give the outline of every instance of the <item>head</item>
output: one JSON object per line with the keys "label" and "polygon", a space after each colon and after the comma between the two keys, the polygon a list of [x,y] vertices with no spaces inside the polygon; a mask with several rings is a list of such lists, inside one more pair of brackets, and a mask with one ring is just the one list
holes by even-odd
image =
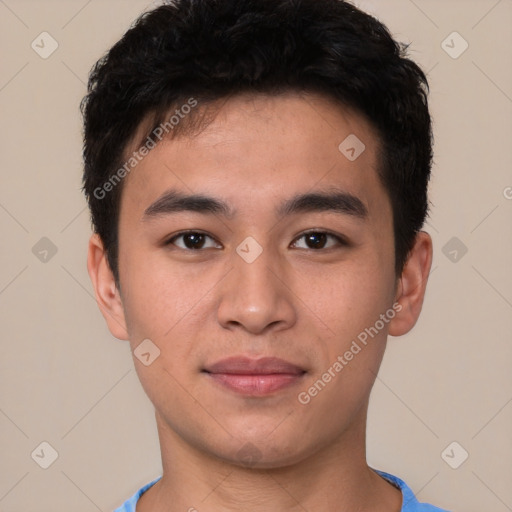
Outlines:
{"label": "head", "polygon": [[[113,335],[130,341],[133,351],[147,338],[156,357],[148,367],[134,358],[141,382],[155,406],[161,425],[193,446],[232,461],[246,442],[258,447],[258,465],[274,466],[300,460],[334,441],[340,432],[359,431],[364,425],[366,403],[389,335],[408,333],[419,316],[431,261],[431,240],[421,229],[428,211],[427,189],[432,157],[426,77],[381,23],[342,0],[177,0],[145,13],[93,68],[84,102],[84,189],[90,207],[94,231],[89,250],[89,269],[99,304]],[[279,357],[301,371],[285,388],[259,396],[237,393],[210,377],[216,362],[230,356]],[[211,414],[206,405],[217,404]]]}

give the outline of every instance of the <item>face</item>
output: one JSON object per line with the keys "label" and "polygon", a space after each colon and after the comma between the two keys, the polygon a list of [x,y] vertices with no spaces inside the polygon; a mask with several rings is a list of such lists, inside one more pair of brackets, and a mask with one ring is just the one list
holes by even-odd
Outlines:
{"label": "face", "polygon": [[134,356],[134,363],[143,387],[153,403],[162,428],[193,447],[234,463],[250,457],[256,466],[271,467],[297,462],[333,443],[356,425],[363,429],[364,407],[383,355],[387,335],[401,306],[396,304],[397,280],[394,271],[394,248],[391,204],[377,174],[378,140],[370,125],[361,117],[320,96],[289,94],[282,96],[238,96],[227,101],[207,129],[192,137],[184,136],[158,144],[125,179],[120,210],[119,237],[119,265],[122,311],[117,323],[124,327],[110,327],[115,336],[129,338],[133,351],[145,340],[147,366]]}

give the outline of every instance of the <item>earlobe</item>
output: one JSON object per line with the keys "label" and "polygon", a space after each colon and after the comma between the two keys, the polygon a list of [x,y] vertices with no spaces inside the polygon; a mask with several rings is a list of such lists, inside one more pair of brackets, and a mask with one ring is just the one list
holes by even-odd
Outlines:
{"label": "earlobe", "polygon": [[388,333],[393,336],[399,336],[407,333],[413,328],[419,317],[422,307],[428,279],[432,262],[432,240],[429,234],[421,230],[416,236],[415,242],[402,272],[397,288],[397,293],[394,301],[400,304],[401,308],[399,312],[390,323]]}
{"label": "earlobe", "polygon": [[99,307],[107,323],[108,328],[114,337],[123,340],[129,340],[126,324],[123,306],[119,292],[112,272],[109,266],[102,241],[98,234],[95,233],[90,237],[88,249],[87,267],[95,292],[96,299]]}

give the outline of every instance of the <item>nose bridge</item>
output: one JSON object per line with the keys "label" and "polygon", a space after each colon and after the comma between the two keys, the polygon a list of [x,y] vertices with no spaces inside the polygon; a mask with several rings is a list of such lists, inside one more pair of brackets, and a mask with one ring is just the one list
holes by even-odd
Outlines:
{"label": "nose bridge", "polygon": [[234,272],[234,276],[237,284],[236,288],[240,291],[241,295],[250,300],[258,301],[266,297],[268,300],[278,292],[276,278],[277,268],[280,266],[279,257],[269,245],[262,247],[253,237],[248,237],[237,247],[236,252],[233,256]]}
{"label": "nose bridge", "polygon": [[295,319],[295,313],[292,301],[287,289],[282,282],[286,272],[279,259],[279,255],[271,247],[263,248],[255,239],[247,238],[237,248],[234,252],[232,261],[233,267],[222,290],[222,295],[218,313],[219,321],[226,327],[230,324],[238,324],[242,325],[251,332],[259,332],[263,330],[270,324],[282,323],[289,326]]}
{"label": "nose bridge", "polygon": [[[266,288],[277,285],[271,282],[275,279],[276,269],[279,265],[278,257],[270,247],[263,248],[250,240],[239,245],[233,258],[234,269],[237,281],[240,285],[241,289],[245,288],[248,294],[252,293],[253,288],[257,288],[260,293]],[[270,293],[270,289],[266,290]]]}

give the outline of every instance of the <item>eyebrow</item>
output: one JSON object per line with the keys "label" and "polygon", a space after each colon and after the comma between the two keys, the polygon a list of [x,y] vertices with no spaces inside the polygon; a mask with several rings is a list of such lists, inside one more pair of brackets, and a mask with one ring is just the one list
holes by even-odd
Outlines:
{"label": "eyebrow", "polygon": [[[368,219],[368,211],[361,199],[345,191],[334,188],[300,194],[286,200],[278,206],[276,212],[278,216],[289,216],[300,213],[321,212],[332,212],[350,216],[363,220]],[[204,214],[219,214],[229,219],[233,218],[237,212],[222,200],[201,194],[185,194],[174,189],[166,192],[145,210],[142,219],[144,221],[178,212],[188,211]]]}

